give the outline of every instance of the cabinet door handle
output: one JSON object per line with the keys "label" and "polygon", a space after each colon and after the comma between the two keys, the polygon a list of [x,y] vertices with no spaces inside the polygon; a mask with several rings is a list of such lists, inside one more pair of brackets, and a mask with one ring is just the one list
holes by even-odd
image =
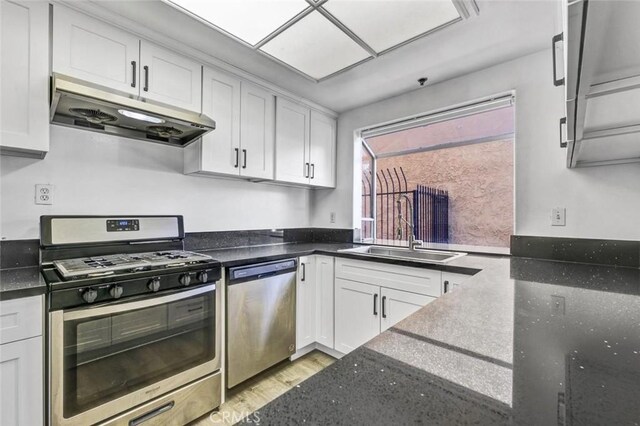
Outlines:
{"label": "cabinet door handle", "polygon": [[305,163],[305,178],[309,178],[309,173],[310,163]]}
{"label": "cabinet door handle", "polygon": [[565,81],[564,77],[560,79],[557,78],[557,71],[556,66],[557,68],[556,51],[556,45],[559,41],[563,41],[563,33],[555,35],[552,39],[552,46],[553,78],[554,86],[560,86],[564,85]]}
{"label": "cabinet door handle", "polygon": [[306,279],[306,265],[305,263],[301,263],[301,267],[302,273],[301,281],[305,281]]}
{"label": "cabinet door handle", "polygon": [[148,91],[149,85],[149,67],[146,65],[143,67],[145,76],[144,81],[144,85],[143,89],[144,91]]}
{"label": "cabinet door handle", "polygon": [[382,306],[382,318],[386,318],[386,296],[383,296],[381,300]]}
{"label": "cabinet door handle", "polygon": [[235,152],[235,161],[234,168],[238,168],[239,166],[239,148],[234,148]]}
{"label": "cabinet door handle", "polygon": [[377,308],[377,303],[378,295],[377,293],[373,295],[373,315],[376,316],[378,315]]}
{"label": "cabinet door handle", "polygon": [[136,61],[131,61],[132,69],[132,80],[131,87],[135,88],[136,87],[137,73],[137,65]]}
{"label": "cabinet door handle", "polygon": [[567,119],[566,117],[562,117],[559,121],[559,129],[560,143],[560,147],[563,148],[567,147],[567,141],[564,139],[562,135],[563,135],[562,128],[564,124],[566,127]]}
{"label": "cabinet door handle", "polygon": [[247,165],[247,150],[245,149],[242,150],[243,154],[243,164],[242,168],[245,169],[246,169]]}
{"label": "cabinet door handle", "polygon": [[444,282],[444,293],[448,293],[449,291],[449,282],[450,281],[446,280]]}
{"label": "cabinet door handle", "polygon": [[313,179],[314,179],[315,175],[315,164],[313,163],[311,163],[311,174],[310,178]]}

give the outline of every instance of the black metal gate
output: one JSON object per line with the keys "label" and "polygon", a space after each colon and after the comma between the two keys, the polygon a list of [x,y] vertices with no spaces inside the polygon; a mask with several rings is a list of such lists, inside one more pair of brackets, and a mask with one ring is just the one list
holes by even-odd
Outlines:
{"label": "black metal gate", "polygon": [[[375,216],[371,214],[373,180],[370,172],[363,174],[363,211],[366,217],[375,217],[376,240],[408,240],[407,236],[410,231],[409,226],[404,223],[400,226],[398,214],[397,201],[402,199],[405,194],[412,200],[413,212],[414,234],[415,238],[427,242],[449,243],[448,222],[449,199],[447,191],[433,188],[423,185],[416,185],[415,189],[409,191],[406,176],[401,166],[399,169],[394,168],[376,171],[376,212]],[[409,221],[410,208],[407,202],[403,201],[401,205],[402,216]]]}

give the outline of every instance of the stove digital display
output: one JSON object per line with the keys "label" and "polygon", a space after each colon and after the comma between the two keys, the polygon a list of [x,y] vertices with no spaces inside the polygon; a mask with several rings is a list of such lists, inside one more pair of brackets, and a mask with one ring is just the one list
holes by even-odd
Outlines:
{"label": "stove digital display", "polygon": [[106,220],[106,226],[107,232],[113,232],[134,231],[139,231],[139,220],[135,219],[118,219],[116,220]]}

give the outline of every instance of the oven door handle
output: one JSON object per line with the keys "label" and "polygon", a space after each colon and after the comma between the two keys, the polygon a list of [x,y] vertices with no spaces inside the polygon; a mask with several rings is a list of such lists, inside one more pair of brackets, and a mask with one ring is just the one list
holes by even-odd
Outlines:
{"label": "oven door handle", "polygon": [[115,314],[165,304],[216,290],[216,284],[211,284],[206,286],[195,288],[191,290],[184,290],[167,296],[151,297],[153,298],[133,302],[112,304],[101,306],[93,306],[74,310],[64,311],[63,321],[76,320],[98,316]]}

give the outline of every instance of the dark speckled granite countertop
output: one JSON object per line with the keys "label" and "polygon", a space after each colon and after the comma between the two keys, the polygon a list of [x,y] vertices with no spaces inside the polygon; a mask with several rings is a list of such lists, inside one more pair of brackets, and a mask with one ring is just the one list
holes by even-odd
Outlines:
{"label": "dark speckled granite countertop", "polygon": [[[325,254],[329,255],[356,258],[364,258],[359,254],[340,252],[342,250],[361,246],[348,243],[288,243],[282,244],[208,250],[197,250],[198,252],[209,255],[222,263],[226,267],[230,267],[254,263],[272,261],[292,257],[296,257],[314,254]],[[23,297],[46,293],[46,284],[41,277],[38,266],[17,268],[0,269],[0,300]],[[429,267],[455,272],[471,274],[477,271],[463,262],[456,265],[450,264],[446,266],[433,265]],[[422,264],[409,260],[380,259],[378,261],[411,266]]]}
{"label": "dark speckled granite countertop", "polygon": [[515,424],[519,425],[584,424],[640,424],[640,269],[526,259],[467,256],[455,261],[462,267],[481,267],[482,271],[469,279],[459,290],[446,294],[261,409],[246,421],[260,420],[260,425],[309,424],[313,425],[344,424],[354,425],[423,424]]}
{"label": "dark speckled granite countertop", "polygon": [[40,269],[37,265],[32,267],[11,268],[0,270],[0,300],[5,300],[38,295],[46,293],[47,287],[45,282],[40,273]]}

